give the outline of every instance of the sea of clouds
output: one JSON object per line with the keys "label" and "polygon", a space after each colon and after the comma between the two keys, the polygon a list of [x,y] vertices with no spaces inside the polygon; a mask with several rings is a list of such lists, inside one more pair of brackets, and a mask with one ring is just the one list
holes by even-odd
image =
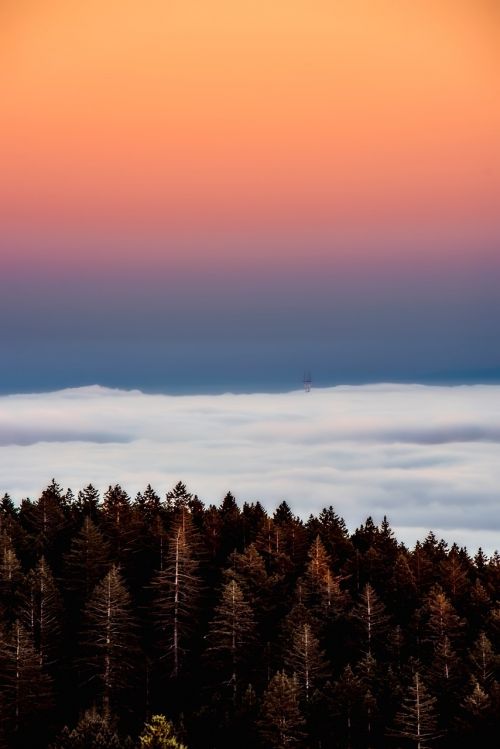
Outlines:
{"label": "sea of clouds", "polygon": [[118,482],[132,495],[150,483],[162,495],[180,479],[204,501],[218,503],[229,489],[239,502],[260,500],[270,510],[285,498],[295,513],[305,518],[331,504],[353,529],[371,515],[377,523],[387,515],[399,538],[412,545],[432,528],[440,537],[466,545],[472,552],[480,545],[489,553],[500,547],[500,386],[433,387],[416,385],[339,386],[280,394],[239,394],[172,396],[115,390],[95,386],[42,394],[0,396],[0,492],[8,491],[17,502],[26,495],[34,499],[52,478],[75,492],[91,482],[102,491]]}

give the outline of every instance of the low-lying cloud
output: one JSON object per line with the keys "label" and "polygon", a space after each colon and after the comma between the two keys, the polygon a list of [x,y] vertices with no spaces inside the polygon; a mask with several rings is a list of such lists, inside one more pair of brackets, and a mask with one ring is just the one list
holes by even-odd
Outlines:
{"label": "low-lying cloud", "polygon": [[132,495],[150,483],[161,493],[181,479],[206,502],[218,502],[230,489],[241,502],[259,500],[271,509],[285,498],[296,513],[306,517],[331,503],[353,529],[371,514],[377,522],[386,513],[401,538],[411,544],[431,528],[449,540],[491,550],[500,546],[499,488],[500,484],[500,386],[431,387],[416,385],[378,385],[319,389],[307,393],[179,396],[149,395],[136,391],[111,390],[95,386],[51,393],[0,397],[0,491],[8,491],[17,500],[27,496],[36,497],[52,477],[75,491],[91,482],[103,491],[110,484],[121,483]]}

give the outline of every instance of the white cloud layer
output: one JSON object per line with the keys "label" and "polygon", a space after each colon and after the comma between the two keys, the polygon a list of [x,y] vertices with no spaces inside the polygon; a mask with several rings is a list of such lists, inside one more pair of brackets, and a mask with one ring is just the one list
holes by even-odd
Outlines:
{"label": "white cloud layer", "polygon": [[91,482],[103,491],[110,484],[119,483],[132,495],[150,483],[162,494],[181,479],[206,502],[218,502],[230,489],[240,502],[258,500],[271,510],[285,498],[295,513],[305,517],[331,503],[352,529],[371,515],[378,523],[386,513],[401,539],[411,544],[432,529],[447,540],[465,544],[472,550],[481,545],[489,552],[500,547],[500,386],[431,387],[416,385],[347,386],[279,394],[168,396],[105,389],[97,386],[50,393],[0,397],[0,491],[8,491],[16,501],[26,496],[36,497],[52,478],[76,491]]}

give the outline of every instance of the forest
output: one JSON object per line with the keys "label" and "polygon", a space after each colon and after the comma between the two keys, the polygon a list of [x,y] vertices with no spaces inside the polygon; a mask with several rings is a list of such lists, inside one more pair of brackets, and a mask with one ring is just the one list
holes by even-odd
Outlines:
{"label": "forest", "polygon": [[291,747],[298,749],[454,748],[458,746],[498,747],[500,716],[500,554],[471,556],[466,549],[448,545],[431,532],[411,549],[398,541],[386,517],[378,526],[370,517],[351,534],[332,506],[301,520],[284,501],[271,515],[258,501],[239,505],[229,492],[218,506],[206,505],[180,482],[163,498],[150,486],[133,498],[118,484],[101,495],[91,484],[75,495],[52,481],[37,500],[24,499],[17,505],[7,493],[0,502],[0,748],[69,749],[160,747],[175,749],[268,749]]}

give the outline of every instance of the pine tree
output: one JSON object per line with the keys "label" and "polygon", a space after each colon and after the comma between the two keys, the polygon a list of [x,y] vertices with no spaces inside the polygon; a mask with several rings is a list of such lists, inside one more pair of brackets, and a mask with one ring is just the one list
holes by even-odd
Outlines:
{"label": "pine tree", "polygon": [[152,584],[155,591],[154,611],[156,624],[161,633],[161,646],[163,657],[167,662],[170,675],[174,678],[178,677],[182,667],[182,662],[192,633],[195,626],[195,613],[199,605],[201,583],[199,573],[199,565],[196,556],[196,539],[190,515],[186,508],[182,507],[180,514],[169,541],[168,553],[164,568],[157,573]]}
{"label": "pine tree", "polygon": [[25,589],[20,608],[22,621],[25,627],[31,634],[35,647],[39,654],[39,661],[41,667],[53,664],[57,657],[60,647],[61,623],[63,611],[63,605],[59,591],[51,571],[43,555],[35,566],[26,577]]}
{"label": "pine tree", "polygon": [[336,576],[332,573],[331,560],[318,534],[308,552],[308,560],[305,573],[301,581],[303,601],[317,619],[325,624],[342,611],[347,603],[347,598],[340,588],[341,576]]}
{"label": "pine tree", "polygon": [[438,691],[448,698],[452,694],[459,676],[459,660],[451,645],[449,638],[446,635],[439,641],[435,643],[433,657],[429,668],[426,672],[427,681],[434,691]]}
{"label": "pine tree", "polygon": [[283,501],[276,510],[273,516],[273,520],[276,527],[280,532],[282,549],[289,558],[292,565],[298,567],[303,565],[307,549],[308,537],[307,531],[301,519],[293,514],[287,502]]}
{"label": "pine tree", "polygon": [[347,746],[351,746],[353,732],[360,725],[363,712],[366,689],[361,679],[353,672],[352,668],[349,663],[343,670],[339,679],[335,682],[332,708],[336,712],[340,719],[340,730],[345,735]]}
{"label": "pine tree", "polygon": [[168,510],[175,511],[183,508],[185,509],[189,509],[189,504],[193,497],[193,495],[188,491],[186,486],[182,481],[178,481],[174,488],[166,494],[166,502]]}
{"label": "pine tree", "polygon": [[139,510],[141,515],[147,524],[152,524],[160,511],[161,507],[161,501],[159,496],[153,489],[149,483],[143,493],[138,493],[134,502],[134,507]]}
{"label": "pine tree", "polygon": [[75,506],[80,515],[84,517],[88,517],[95,521],[98,515],[100,498],[98,490],[91,484],[90,484],[79,492],[75,504]]}
{"label": "pine tree", "polygon": [[470,693],[464,700],[463,706],[470,714],[472,716],[481,718],[484,714],[488,712],[491,707],[491,700],[487,694],[477,681],[475,681]]}
{"label": "pine tree", "polygon": [[109,545],[101,532],[96,526],[91,517],[87,515],[79,532],[73,539],[70,550],[64,557],[65,567],[65,578],[67,587],[79,594],[81,598],[86,599],[95,586],[104,576],[109,568]]}
{"label": "pine tree", "polygon": [[39,655],[35,649],[31,636],[17,619],[9,632],[0,634],[0,701],[2,706],[3,720],[11,736],[28,732],[32,726],[32,721],[48,710],[52,702],[52,686],[50,678],[42,671]]}
{"label": "pine tree", "polygon": [[343,564],[352,553],[353,549],[348,530],[344,520],[337,514],[331,505],[321,511],[317,519],[311,516],[307,523],[307,527],[311,534],[320,536],[330,557],[335,565],[339,564]]}
{"label": "pine tree", "polygon": [[53,557],[56,541],[67,525],[67,519],[65,515],[66,506],[61,487],[53,480],[43,492],[36,503],[26,499],[22,502],[19,516],[22,523],[31,535],[32,541],[31,547],[36,556],[44,555]]}
{"label": "pine tree", "polygon": [[219,513],[221,521],[221,553],[224,560],[234,551],[242,549],[243,539],[243,526],[241,516],[241,512],[235,498],[231,492],[228,492],[222,501],[219,509]]}
{"label": "pine tree", "polygon": [[363,632],[364,640],[365,652],[371,654],[376,639],[386,630],[388,622],[388,617],[385,612],[385,607],[375,591],[368,582],[359,597],[359,601],[354,607],[351,614],[355,621],[357,621]]}
{"label": "pine tree", "polygon": [[495,715],[491,698],[481,685],[476,680],[472,680],[471,688],[466,696],[460,706],[462,711],[457,722],[461,738],[465,738],[472,742],[479,747],[493,746],[497,743],[498,735],[498,729],[494,721]]}
{"label": "pine tree", "polygon": [[218,508],[214,505],[210,505],[205,512],[203,519],[203,532],[205,544],[211,561],[215,564],[220,554],[222,539],[222,520]]}
{"label": "pine tree", "polygon": [[215,610],[215,614],[210,626],[208,637],[209,643],[208,653],[215,659],[217,670],[225,674],[224,682],[231,687],[234,702],[240,681],[240,672],[243,666],[250,661],[250,650],[255,634],[255,624],[253,612],[240,587],[235,580],[230,580],[222,589],[220,601]]}
{"label": "pine tree", "polygon": [[491,598],[486,589],[479,579],[476,579],[469,593],[469,600],[467,608],[468,612],[467,620],[471,628],[476,630],[483,627],[489,611],[491,610],[492,602]]}
{"label": "pine tree", "polygon": [[498,550],[493,553],[488,562],[484,577],[484,583],[487,590],[492,596],[495,596],[500,587],[500,553]]}
{"label": "pine tree", "polygon": [[491,641],[489,640],[484,631],[482,631],[470,650],[469,657],[472,667],[474,676],[481,686],[484,687],[493,680],[500,665],[500,659],[494,652]]}
{"label": "pine tree", "polygon": [[285,664],[291,673],[296,674],[297,680],[304,699],[308,703],[314,689],[325,680],[328,674],[328,667],[324,653],[320,648],[319,642],[309,623],[304,623],[297,626],[293,634],[291,643],[285,654]]}
{"label": "pine tree", "polygon": [[440,587],[436,585],[431,590],[426,599],[424,609],[427,616],[426,632],[428,640],[434,644],[442,642],[446,636],[452,643],[456,641],[463,627],[463,623],[457,615],[455,610],[446,595]]}
{"label": "pine tree", "polygon": [[19,591],[23,578],[21,565],[14,548],[10,535],[5,530],[0,533],[0,613],[3,612],[4,616],[9,623],[12,622],[16,614],[19,595]]}
{"label": "pine tree", "polygon": [[267,608],[270,591],[270,587],[269,580],[263,558],[256,549],[255,544],[252,544],[246,548],[244,552],[233,552],[229,558],[231,565],[228,569],[224,571],[224,575],[227,580],[234,579],[242,590],[247,600],[255,611]]}
{"label": "pine tree", "polygon": [[450,550],[447,558],[440,563],[440,577],[445,589],[447,589],[453,601],[463,594],[468,584],[468,572],[460,557],[459,549],[455,543]]}
{"label": "pine tree", "polygon": [[423,749],[431,744],[437,738],[435,707],[435,698],[430,696],[417,671],[413,678],[413,682],[409,688],[400,710],[396,716],[396,728],[393,733],[398,737],[408,739],[418,749]]}
{"label": "pine tree", "polygon": [[128,567],[128,578],[135,590],[140,591],[150,584],[152,569],[163,569],[166,548],[167,536],[163,521],[166,515],[159,496],[153,489],[149,483],[143,493],[138,493],[132,505],[132,512],[130,522],[131,527],[130,550],[130,563]]}
{"label": "pine tree", "polygon": [[415,607],[417,590],[417,585],[406,554],[399,553],[395,562],[389,587],[393,604],[393,609],[399,618],[407,621],[411,610]]}
{"label": "pine tree", "polygon": [[300,709],[298,696],[299,688],[295,677],[290,677],[283,671],[275,674],[272,679],[263,696],[259,727],[260,733],[266,745],[272,749],[285,749],[302,746],[305,735],[304,731],[305,721]]}
{"label": "pine tree", "polygon": [[11,497],[8,493],[4,493],[0,500],[0,515],[4,516],[8,516],[15,517],[17,513],[15,505]]}
{"label": "pine tree", "polygon": [[163,715],[153,715],[150,721],[145,724],[143,731],[139,738],[139,743],[140,749],[187,749],[185,745],[178,741],[175,735],[173,724]]}
{"label": "pine tree", "polygon": [[423,546],[418,540],[414,549],[410,556],[409,561],[413,574],[417,590],[421,594],[428,588],[434,579],[435,571],[427,550]]}
{"label": "pine tree", "polygon": [[130,498],[120,485],[110,486],[104,495],[101,511],[103,526],[108,536],[110,543],[112,552],[116,560],[120,563],[127,561],[130,553],[130,546],[133,527],[131,522],[132,518],[132,510]]}
{"label": "pine tree", "polygon": [[97,693],[101,698],[104,717],[108,719],[111,713],[111,706],[125,687],[129,686],[134,669],[136,650],[135,624],[131,611],[131,600],[118,567],[113,565],[107,575],[96,587],[85,609],[86,628],[84,642],[88,656],[86,660],[91,671],[91,677],[97,681]]}
{"label": "pine tree", "polygon": [[256,548],[262,556],[266,563],[266,569],[270,575],[282,576],[289,572],[293,566],[292,561],[287,553],[284,536],[283,528],[276,524],[273,519],[265,515],[258,530],[255,542]]}
{"label": "pine tree", "polygon": [[115,721],[98,713],[95,708],[85,712],[74,729],[64,728],[49,749],[133,749],[132,741],[128,738],[122,739],[116,729]]}

